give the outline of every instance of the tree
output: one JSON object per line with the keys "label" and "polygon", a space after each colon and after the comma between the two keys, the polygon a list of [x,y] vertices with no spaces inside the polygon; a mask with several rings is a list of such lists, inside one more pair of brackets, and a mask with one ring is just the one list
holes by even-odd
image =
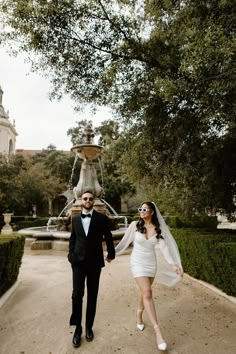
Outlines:
{"label": "tree", "polygon": [[[73,168],[75,161],[75,154],[71,152],[72,153],[66,153],[62,151],[59,151],[55,149],[50,149],[46,148],[40,153],[32,157],[32,161],[35,165],[35,163],[42,163],[45,169],[50,172],[51,175],[59,179],[65,183],[65,187],[71,187],[75,186],[78,181],[79,172],[80,168],[80,164],[77,160],[75,167]],[[74,172],[72,177],[72,168]]]}
{"label": "tree", "polygon": [[35,164],[29,164],[27,169],[21,170],[18,177],[21,193],[21,210],[23,209],[28,214],[32,209],[32,205],[35,204],[37,205],[37,209],[41,209],[42,210],[45,205],[48,205],[48,200],[51,199],[52,200],[58,196],[58,194],[64,190],[64,185],[58,177],[52,176],[49,170],[41,163],[37,163]]}
{"label": "tree", "polygon": [[111,120],[106,120],[96,129],[96,133],[100,135],[100,144],[104,145],[104,150],[102,156],[102,168],[104,195],[105,199],[119,212],[121,211],[121,196],[127,194],[132,195],[135,191],[135,187],[122,173],[119,162],[123,153],[123,148],[124,147],[120,148],[119,142],[123,133],[123,128],[118,123]]}
{"label": "tree", "polygon": [[[74,100],[78,108],[84,103],[108,104],[112,106],[120,119],[127,122],[126,146],[134,149],[130,155],[126,154],[130,165],[136,170],[136,182],[141,179],[145,170],[152,181],[183,191],[182,200],[195,201],[195,207],[203,209],[224,208],[230,213],[235,210],[234,198],[236,179],[230,172],[230,164],[235,164],[235,153],[226,149],[235,129],[236,122],[235,115],[235,36],[236,4],[231,0],[204,0],[178,1],[152,0],[144,2],[117,0],[110,1],[100,0],[73,1],[13,0],[3,0],[2,5],[2,21],[11,28],[2,40],[20,39],[19,49],[30,53],[34,70],[39,70],[51,76],[54,87],[53,95],[59,97],[64,93],[69,93]],[[228,155],[220,165],[215,157],[227,151]],[[137,165],[141,155],[149,159]],[[145,149],[144,155],[138,150],[144,145]]]}
{"label": "tree", "polygon": [[0,215],[6,211],[10,212],[14,211],[16,207],[22,202],[21,196],[18,176],[20,172],[20,170],[25,168],[25,159],[21,156],[12,157],[12,156],[8,157],[0,154]]}
{"label": "tree", "polygon": [[7,157],[5,155],[1,155],[0,162],[0,212],[9,211],[20,214],[24,213],[29,214],[32,210],[32,205],[36,204],[39,209],[47,206],[48,199],[53,199],[61,192],[65,189],[65,184],[57,176],[53,176],[48,168],[41,162],[33,163],[31,158],[25,159],[23,156],[19,155]]}
{"label": "tree", "polygon": [[73,145],[74,146],[80,144],[82,144],[84,141],[84,129],[86,125],[90,125],[93,123],[90,121],[85,119],[78,122],[76,122],[77,126],[69,129],[68,128],[67,135],[71,137],[71,141]]}
{"label": "tree", "polygon": [[112,141],[116,141],[122,133],[122,129],[120,124],[116,121],[112,120],[104,120],[100,125],[100,126],[95,128],[95,134],[99,136],[99,143],[100,145],[109,146]]}

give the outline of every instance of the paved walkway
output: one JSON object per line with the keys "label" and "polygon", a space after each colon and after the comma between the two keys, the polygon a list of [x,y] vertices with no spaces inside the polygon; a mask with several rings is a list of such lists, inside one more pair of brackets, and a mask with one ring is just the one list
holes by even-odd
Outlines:
{"label": "paved walkway", "polygon": [[[129,255],[122,255],[103,269],[101,279],[96,320],[94,327],[95,340],[88,344],[83,336],[81,346],[75,350],[72,346],[71,341],[74,329],[68,325],[71,307],[71,270],[64,253],[48,251],[32,251],[27,250],[24,255],[19,277],[19,284],[14,292],[0,309],[0,354],[51,354],[98,353],[111,354],[115,353],[124,354],[151,354],[159,352],[156,346],[154,332],[146,316],[144,315],[146,327],[142,333],[135,329],[135,315],[138,298],[136,285],[130,274],[129,265]],[[155,284],[154,289],[155,303],[165,338],[170,348],[165,353],[174,354],[236,354],[236,305],[185,276],[183,282],[172,288],[168,288]]]}

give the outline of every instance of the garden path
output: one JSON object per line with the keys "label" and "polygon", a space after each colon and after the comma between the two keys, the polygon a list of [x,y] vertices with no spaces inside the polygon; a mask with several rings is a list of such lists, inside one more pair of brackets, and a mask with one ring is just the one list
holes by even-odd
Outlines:
{"label": "garden path", "polygon": [[[72,345],[73,328],[68,325],[71,307],[71,270],[65,253],[52,251],[31,251],[26,249],[20,271],[18,285],[13,293],[0,309],[0,354],[72,354],[76,353],[87,354],[111,354],[115,353],[124,354],[151,354],[159,352],[156,346],[153,330],[145,313],[144,318],[146,326],[143,332],[136,331],[135,316],[138,300],[137,288],[129,269],[129,255],[118,256],[111,264],[107,264],[102,272],[96,319],[94,326],[95,340],[88,344],[82,336],[81,346],[75,350]],[[236,305],[227,299],[185,276],[183,281],[174,287],[168,288],[155,284],[154,291],[155,302],[158,315],[164,335],[169,347],[166,353],[173,354],[234,354],[236,349]]]}

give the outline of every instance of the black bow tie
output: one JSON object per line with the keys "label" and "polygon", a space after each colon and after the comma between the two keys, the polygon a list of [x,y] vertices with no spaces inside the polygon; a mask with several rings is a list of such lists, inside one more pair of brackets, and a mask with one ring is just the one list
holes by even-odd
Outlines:
{"label": "black bow tie", "polygon": [[82,219],[83,218],[87,217],[91,218],[91,214],[89,213],[87,214],[81,214]]}

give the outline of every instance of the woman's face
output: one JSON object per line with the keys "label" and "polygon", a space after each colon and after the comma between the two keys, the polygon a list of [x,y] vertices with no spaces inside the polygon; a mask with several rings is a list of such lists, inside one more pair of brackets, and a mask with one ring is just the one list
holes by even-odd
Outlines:
{"label": "woman's face", "polygon": [[139,214],[141,218],[146,219],[150,218],[152,214],[152,212],[150,208],[149,208],[147,204],[144,203],[139,209]]}

